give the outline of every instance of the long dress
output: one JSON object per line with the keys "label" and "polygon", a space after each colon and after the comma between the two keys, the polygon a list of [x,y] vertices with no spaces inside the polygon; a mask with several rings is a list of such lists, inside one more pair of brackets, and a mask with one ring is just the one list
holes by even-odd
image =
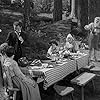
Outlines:
{"label": "long dress", "polygon": [[91,32],[90,31],[89,38],[89,42],[88,40],[90,51],[93,47],[95,50],[98,50],[98,46],[99,36],[97,33],[96,35]]}
{"label": "long dress", "polygon": [[2,70],[2,66],[0,62],[0,100],[6,100],[7,96],[5,93],[6,93],[5,90],[5,88],[3,86],[3,79]]}
{"label": "long dress", "polygon": [[[6,58],[4,62],[4,67],[8,68],[8,72],[11,77],[11,79],[13,83],[13,87],[16,87],[20,89],[22,93],[22,96],[23,100],[41,100],[39,89],[37,84],[33,79],[30,83],[30,79],[25,76],[21,71],[18,66],[17,62],[10,58]],[[28,81],[29,79],[29,83]]]}

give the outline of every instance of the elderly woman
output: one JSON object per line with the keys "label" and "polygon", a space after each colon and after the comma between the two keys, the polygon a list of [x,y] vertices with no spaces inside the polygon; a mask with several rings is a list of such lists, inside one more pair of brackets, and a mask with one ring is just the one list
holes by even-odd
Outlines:
{"label": "elderly woman", "polygon": [[75,40],[71,34],[68,34],[66,40],[66,42],[64,47],[66,51],[73,52],[77,52],[78,50],[78,46],[75,41]]}
{"label": "elderly woman", "polygon": [[[2,66],[0,61],[0,88],[2,84],[3,87],[3,79]],[[0,51],[7,47],[9,45],[6,43],[4,43],[0,45]]]}
{"label": "elderly woman", "polygon": [[[3,79],[3,75],[1,61],[0,64],[0,99],[2,100],[4,100],[8,97],[7,96],[5,93],[4,83]],[[8,44],[6,43],[4,43],[0,45],[0,51],[4,49],[4,48],[8,46]]]}
{"label": "elderly woman", "polygon": [[89,24],[90,25],[85,25],[84,29],[85,27],[85,29],[90,31],[88,43],[89,43],[89,62],[91,60],[91,56],[93,49],[94,51],[94,59],[92,60],[97,61],[96,54],[96,53],[98,49],[98,43],[100,31],[100,17],[97,17],[93,20],[95,21]]}
{"label": "elderly woman", "polygon": [[[7,74],[8,76],[8,73],[11,78],[8,78],[14,83],[12,84],[10,83],[9,85],[12,89],[12,87],[16,87],[20,89],[22,93],[22,96],[23,100],[41,100],[39,90],[37,83],[33,80],[30,80],[32,79],[26,77],[21,71],[19,68],[19,67],[16,61],[14,59],[13,61],[14,55],[14,48],[10,46],[11,47],[8,47],[3,50],[2,49],[0,55],[1,59],[1,63],[3,66],[5,70],[6,68]],[[9,83],[9,80],[8,81]]]}

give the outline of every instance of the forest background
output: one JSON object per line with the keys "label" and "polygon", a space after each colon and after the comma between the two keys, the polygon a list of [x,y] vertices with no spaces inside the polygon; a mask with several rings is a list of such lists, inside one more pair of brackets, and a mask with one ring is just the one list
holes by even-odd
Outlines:
{"label": "forest background", "polygon": [[[94,17],[99,16],[100,16],[99,9],[100,9],[99,4],[100,4],[100,0],[74,0],[75,5],[73,6],[72,4],[73,0],[0,0],[0,29],[2,29],[2,31],[0,34],[0,44],[4,42],[5,42],[7,35],[12,29],[13,31],[13,22],[16,21],[21,20],[23,23],[24,30],[27,36],[27,40],[26,41],[23,45],[23,56],[27,56],[27,58],[33,58],[42,59],[44,58],[49,47],[49,42],[53,39],[55,39],[63,43],[68,33],[71,32],[72,24],[72,19],[76,19],[77,21],[74,20],[74,22],[78,24],[78,28],[76,28],[75,32],[74,32],[76,36],[80,36],[79,37],[78,39],[82,38],[83,39],[87,37],[87,32],[83,29],[84,25],[88,24],[88,23],[93,21]],[[70,20],[66,18],[70,16],[71,15],[71,20]],[[74,8],[74,11],[71,10]]]}

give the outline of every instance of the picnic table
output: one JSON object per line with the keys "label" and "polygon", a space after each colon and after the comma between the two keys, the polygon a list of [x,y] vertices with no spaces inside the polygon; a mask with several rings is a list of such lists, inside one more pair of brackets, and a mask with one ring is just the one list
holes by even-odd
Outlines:
{"label": "picnic table", "polygon": [[73,59],[64,59],[63,61],[59,61],[55,63],[56,62],[51,62],[50,64],[44,63],[42,64],[44,65],[48,65],[44,67],[45,66],[39,66],[41,67],[37,66],[30,66],[27,68],[21,68],[22,72],[27,75],[31,75],[33,77],[37,77],[37,83],[44,82],[43,86],[45,90],[52,85],[66,77],[68,75],[80,69],[80,68],[84,68],[88,63],[88,54],[82,54],[78,56],[73,57],[75,58]]}
{"label": "picnic table", "polygon": [[[53,67],[44,67],[46,68],[42,67],[34,67],[34,66],[29,69],[29,71],[32,77],[39,77],[44,83],[44,89],[46,89],[55,83],[61,80],[67,76],[68,75],[74,72],[75,71],[77,71],[77,69],[81,68],[87,65],[88,63],[88,58],[87,60],[88,56],[89,55],[85,54],[83,55],[82,55],[78,57],[76,57],[76,58],[72,60],[61,61],[57,62],[59,63],[53,64]],[[41,82],[40,80],[38,83]]]}
{"label": "picnic table", "polygon": [[39,75],[44,79],[44,89],[47,89],[48,87],[61,80],[65,77],[71,73],[73,73],[76,69],[76,65],[75,60],[70,60],[67,62],[63,62],[59,64],[54,64],[56,65],[52,67],[54,68],[46,68],[34,69],[34,67],[32,71],[31,69],[32,73],[31,75],[33,75],[33,77]]}
{"label": "picnic table", "polygon": [[76,64],[77,70],[81,70],[79,69],[86,67],[84,66],[88,65],[88,56],[90,55],[83,53],[84,54],[73,58],[76,60]]}

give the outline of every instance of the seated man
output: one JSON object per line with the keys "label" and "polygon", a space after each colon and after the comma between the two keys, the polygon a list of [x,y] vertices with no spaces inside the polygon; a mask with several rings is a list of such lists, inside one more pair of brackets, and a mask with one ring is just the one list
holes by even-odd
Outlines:
{"label": "seated man", "polygon": [[49,49],[48,48],[47,57],[48,57],[54,60],[59,54],[59,50],[58,43],[54,40],[53,39],[50,43],[51,45]]}

